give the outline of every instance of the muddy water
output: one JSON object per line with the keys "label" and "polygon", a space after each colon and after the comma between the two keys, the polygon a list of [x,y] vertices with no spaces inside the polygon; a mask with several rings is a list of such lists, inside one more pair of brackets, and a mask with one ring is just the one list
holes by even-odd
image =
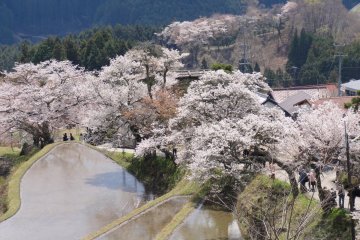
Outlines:
{"label": "muddy water", "polygon": [[233,240],[237,240],[242,239],[238,225],[232,214],[227,212],[210,210],[202,209],[198,209],[191,213],[190,215],[180,227],[174,232],[170,239],[171,240]]}
{"label": "muddy water", "polygon": [[90,233],[99,229],[105,225],[129,212],[138,206],[144,197],[144,186],[130,174],[100,153],[79,144],[65,144],[57,147],[47,155],[35,163],[24,176],[21,183],[21,207],[17,214],[8,220],[0,223],[0,239],[13,240],[35,240],[80,239]]}
{"label": "muddy water", "polygon": [[109,233],[98,239],[107,240],[150,240],[155,239],[156,235],[169,223],[177,212],[181,210],[184,205],[190,199],[187,197],[176,197],[167,201],[156,207],[151,209],[128,223],[122,225],[116,229]]}

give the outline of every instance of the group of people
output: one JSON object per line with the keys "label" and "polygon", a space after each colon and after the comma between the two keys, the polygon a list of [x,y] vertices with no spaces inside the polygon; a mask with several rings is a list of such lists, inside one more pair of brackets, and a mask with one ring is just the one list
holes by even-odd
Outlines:
{"label": "group of people", "polygon": [[[338,199],[338,203],[339,208],[344,208],[345,195],[345,191],[344,187],[341,183],[337,182],[337,186],[336,189],[332,188],[328,190],[325,186],[323,189],[323,193],[327,202],[325,204],[329,205],[329,208],[334,207],[337,205],[336,200],[337,197]],[[303,193],[309,191],[315,192],[316,184],[317,180],[316,179],[316,174],[314,169],[311,169],[310,172],[306,172],[304,168],[299,171],[299,178],[300,188]],[[352,192],[354,196],[350,198],[350,192],[346,195],[349,196],[349,200],[353,202],[352,203],[351,206],[355,206],[355,198],[360,195],[360,191],[358,187],[354,187]],[[306,184],[307,182],[308,184],[309,190],[307,189]]]}
{"label": "group of people", "polygon": [[[69,141],[74,141],[75,139],[73,135],[72,134],[72,133],[69,134],[69,138],[66,132],[65,134],[64,132],[63,137],[63,141],[67,141],[71,140]],[[86,134],[84,136],[81,132],[79,136],[79,141],[82,142],[86,141],[85,140]]]}
{"label": "group of people", "polygon": [[64,133],[63,137],[63,141],[69,141],[67,140],[74,141],[75,139],[72,134],[73,133],[70,133],[70,137],[68,137],[67,133]]}

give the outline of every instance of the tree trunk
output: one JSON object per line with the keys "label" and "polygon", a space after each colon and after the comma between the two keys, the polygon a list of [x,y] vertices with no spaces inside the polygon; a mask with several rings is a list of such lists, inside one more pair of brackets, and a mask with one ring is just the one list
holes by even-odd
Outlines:
{"label": "tree trunk", "polygon": [[163,79],[163,84],[162,88],[164,89],[166,87],[167,75],[168,69],[166,68],[164,72]]}
{"label": "tree trunk", "polygon": [[147,86],[148,94],[151,100],[152,98],[153,100],[152,91],[152,84],[150,74],[150,70],[148,65],[145,66],[146,70],[146,82]]}
{"label": "tree trunk", "polygon": [[129,128],[133,135],[135,139],[136,143],[140,143],[142,139],[141,134],[140,136],[139,130],[135,125],[131,125]]}
{"label": "tree trunk", "polygon": [[322,203],[325,199],[326,198],[325,193],[322,187],[321,179],[320,175],[321,175],[320,167],[314,164],[312,164],[311,167],[315,170],[316,178],[317,183],[316,184],[319,194],[319,198]]}
{"label": "tree trunk", "polygon": [[293,196],[293,199],[297,199],[296,198],[299,194],[298,182],[297,181],[294,172],[294,168],[291,166],[275,158],[274,158],[271,160],[275,163],[287,173],[288,175],[291,187]]}
{"label": "tree trunk", "polygon": [[21,122],[19,123],[20,127],[19,128],[32,135],[33,137],[33,142],[34,146],[41,148],[42,148],[48,144],[50,144],[54,142],[51,132],[49,123],[48,122],[44,122],[40,124],[32,124],[25,122]]}

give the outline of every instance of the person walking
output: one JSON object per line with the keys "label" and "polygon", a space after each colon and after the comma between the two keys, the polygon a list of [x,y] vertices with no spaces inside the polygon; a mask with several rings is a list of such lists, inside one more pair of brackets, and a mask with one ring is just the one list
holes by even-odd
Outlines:
{"label": "person walking", "polygon": [[272,178],[274,181],[275,177],[275,167],[273,163],[270,163],[269,166],[271,180]]}
{"label": "person walking", "polygon": [[339,208],[344,208],[344,207],[345,191],[343,186],[340,184],[338,187],[338,192],[339,204]]}
{"label": "person walking", "polygon": [[74,141],[75,139],[72,134],[71,132],[70,134],[70,141]]}
{"label": "person walking", "polygon": [[315,169],[311,169],[310,173],[309,174],[309,189],[311,185],[311,191],[315,192],[316,178],[316,174],[314,170]]}
{"label": "person walking", "polygon": [[178,158],[177,157],[177,150],[175,146],[173,146],[173,150],[172,151],[174,159]]}
{"label": "person walking", "polygon": [[67,133],[64,133],[63,137],[63,141],[68,141],[68,138]]}
{"label": "person walking", "polygon": [[299,181],[301,186],[300,187],[302,193],[307,192],[307,189],[305,185],[307,181],[308,182],[309,181],[308,176],[304,169],[301,169],[299,173]]}

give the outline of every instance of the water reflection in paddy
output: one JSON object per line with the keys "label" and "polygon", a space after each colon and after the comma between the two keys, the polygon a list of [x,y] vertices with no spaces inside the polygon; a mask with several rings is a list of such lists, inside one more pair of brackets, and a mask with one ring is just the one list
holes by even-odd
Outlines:
{"label": "water reflection in paddy", "polygon": [[114,230],[108,233],[104,236],[98,239],[115,240],[150,240],[155,239],[156,235],[169,223],[177,212],[181,210],[184,205],[190,199],[187,197],[175,197],[165,202],[154,208],[153,208],[129,222],[120,226]]}
{"label": "water reflection in paddy", "polygon": [[233,240],[237,240],[242,239],[238,224],[231,213],[222,211],[218,211],[205,209],[196,209],[185,221],[173,234],[169,240],[226,240],[224,239]]}
{"label": "water reflection in paddy", "polygon": [[0,223],[0,239],[17,240],[58,240],[78,240],[90,233],[97,230],[124,215],[139,206],[140,202],[144,201],[145,190],[143,185],[132,175],[99,152],[79,144],[65,144],[57,147],[44,157],[35,163],[24,176],[21,182],[21,207],[17,214],[6,221]]}

